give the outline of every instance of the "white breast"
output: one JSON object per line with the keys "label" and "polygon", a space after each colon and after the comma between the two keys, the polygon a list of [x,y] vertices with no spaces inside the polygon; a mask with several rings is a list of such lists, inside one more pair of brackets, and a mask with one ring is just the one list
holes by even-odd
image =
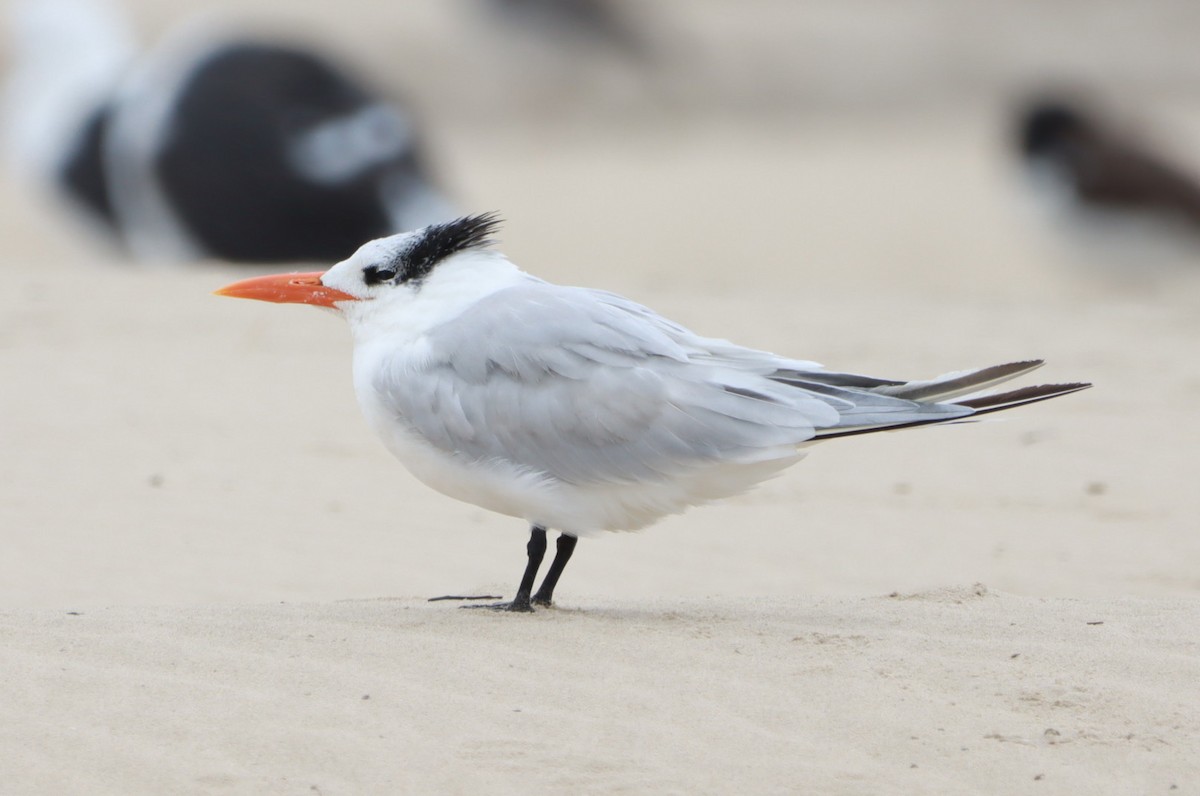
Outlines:
{"label": "white breast", "polygon": [[[545,503],[550,489],[545,479],[499,462],[475,463],[435,447],[414,431],[395,407],[395,403],[380,391],[378,373],[385,368],[393,372],[410,370],[409,364],[421,357],[419,342],[406,349],[396,350],[377,343],[356,345],[354,360],[354,386],[361,409],[370,427],[377,433],[388,449],[413,475],[430,487],[449,496],[496,512],[537,522],[537,506]],[[394,376],[387,380],[402,390],[405,378]]]}

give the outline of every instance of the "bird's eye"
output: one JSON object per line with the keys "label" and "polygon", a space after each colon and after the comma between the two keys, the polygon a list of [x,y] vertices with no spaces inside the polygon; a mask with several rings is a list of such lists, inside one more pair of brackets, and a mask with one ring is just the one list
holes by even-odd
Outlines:
{"label": "bird's eye", "polygon": [[380,268],[373,266],[369,266],[363,270],[364,282],[368,285],[373,285],[391,281],[396,277],[397,271],[393,268]]}

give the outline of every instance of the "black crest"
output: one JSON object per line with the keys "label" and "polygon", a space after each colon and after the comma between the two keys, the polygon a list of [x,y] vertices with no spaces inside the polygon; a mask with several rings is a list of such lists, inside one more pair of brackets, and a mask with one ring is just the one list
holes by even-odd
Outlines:
{"label": "black crest", "polygon": [[424,229],[422,233],[400,257],[402,264],[402,282],[424,278],[440,261],[454,254],[468,250],[483,248],[493,243],[492,235],[502,222],[498,214],[493,211],[481,214],[463,217],[446,223],[432,225]]}

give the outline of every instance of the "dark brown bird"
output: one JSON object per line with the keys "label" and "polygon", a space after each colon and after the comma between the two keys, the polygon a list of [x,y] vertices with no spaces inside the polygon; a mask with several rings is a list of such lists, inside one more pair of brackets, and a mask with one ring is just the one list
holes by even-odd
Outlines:
{"label": "dark brown bird", "polygon": [[1059,194],[1058,198],[1084,209],[1147,212],[1182,220],[1200,230],[1200,181],[1185,169],[1125,132],[1098,114],[1069,101],[1055,98],[1040,100],[1029,105],[1021,112],[1017,142],[1021,156],[1043,186]]}

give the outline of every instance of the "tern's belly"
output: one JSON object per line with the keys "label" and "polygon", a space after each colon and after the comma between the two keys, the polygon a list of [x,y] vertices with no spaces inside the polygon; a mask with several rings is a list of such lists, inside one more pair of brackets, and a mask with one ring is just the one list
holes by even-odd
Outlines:
{"label": "tern's belly", "polygon": [[461,456],[439,449],[400,423],[391,423],[386,427],[377,429],[389,450],[417,478],[428,486],[451,497],[506,515],[529,518],[532,497],[529,493],[536,490],[538,479],[501,464],[473,462]]}
{"label": "tern's belly", "polygon": [[670,514],[680,513],[687,508],[736,494],[773,475],[802,455],[798,450],[792,457],[751,465],[716,466],[684,477],[663,481],[604,483],[585,485],[566,483],[540,473],[529,472],[502,461],[473,461],[442,451],[398,422],[377,428],[390,451],[423,483],[448,496],[505,515],[522,518],[531,523],[580,536],[605,531],[638,530]]}

